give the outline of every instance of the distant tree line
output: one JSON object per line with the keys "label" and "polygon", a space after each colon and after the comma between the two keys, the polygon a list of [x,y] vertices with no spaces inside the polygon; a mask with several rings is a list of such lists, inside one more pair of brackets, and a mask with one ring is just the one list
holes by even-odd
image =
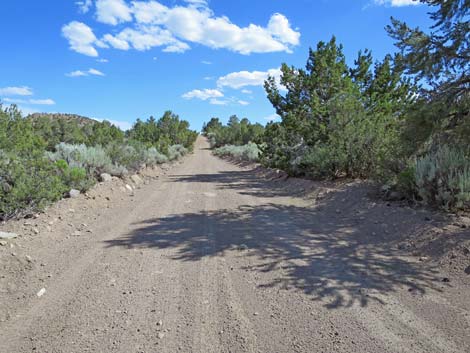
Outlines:
{"label": "distant tree line", "polygon": [[232,115],[229,119],[227,124],[223,125],[219,118],[214,117],[206,124],[204,124],[202,131],[210,140],[212,147],[220,147],[226,145],[236,145],[236,146],[248,144],[250,142],[260,142],[264,133],[264,126],[258,123],[252,124],[247,118],[239,119],[236,115]]}

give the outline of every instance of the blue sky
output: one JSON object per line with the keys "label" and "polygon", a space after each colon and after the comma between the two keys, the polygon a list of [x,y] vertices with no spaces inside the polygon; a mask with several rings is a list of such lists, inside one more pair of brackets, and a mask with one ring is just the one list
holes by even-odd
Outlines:
{"label": "blue sky", "polygon": [[24,112],[53,112],[74,113],[98,119],[107,119],[125,128],[138,118],[160,117],[165,110],[171,110],[190,122],[193,128],[199,130],[203,122],[215,115],[225,120],[232,114],[265,124],[274,113],[261,85],[268,73],[275,75],[282,62],[304,67],[310,47],[315,47],[319,40],[327,41],[334,34],[343,45],[348,61],[352,63],[359,49],[370,48],[376,59],[396,50],[384,29],[392,15],[413,25],[427,28],[430,23],[427,14],[429,9],[410,0],[209,0],[162,0],[158,1],[94,0],[2,0],[0,30],[4,34],[0,59],[0,99],[4,104],[17,103]]}

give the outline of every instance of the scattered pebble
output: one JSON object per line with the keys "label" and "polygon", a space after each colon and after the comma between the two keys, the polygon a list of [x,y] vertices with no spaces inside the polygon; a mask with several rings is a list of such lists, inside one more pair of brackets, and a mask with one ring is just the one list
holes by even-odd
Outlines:
{"label": "scattered pebble", "polygon": [[46,293],[46,289],[44,288],[43,288],[37,293],[37,297],[41,297]]}

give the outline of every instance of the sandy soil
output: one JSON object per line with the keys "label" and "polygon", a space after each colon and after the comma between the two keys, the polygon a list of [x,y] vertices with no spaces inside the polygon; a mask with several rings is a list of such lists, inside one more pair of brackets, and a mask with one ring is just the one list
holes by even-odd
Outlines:
{"label": "sandy soil", "polygon": [[21,237],[0,244],[0,353],[32,352],[202,352],[362,352],[470,352],[470,222],[467,218],[446,216],[396,203],[386,203],[374,197],[374,187],[361,181],[332,185],[286,178],[281,174],[247,166],[239,166],[212,156],[205,141],[200,137],[195,153],[170,169],[146,172],[143,183],[131,192],[120,179],[98,185],[86,196],[62,201],[36,218],[9,223],[0,227],[2,231],[16,231]]}

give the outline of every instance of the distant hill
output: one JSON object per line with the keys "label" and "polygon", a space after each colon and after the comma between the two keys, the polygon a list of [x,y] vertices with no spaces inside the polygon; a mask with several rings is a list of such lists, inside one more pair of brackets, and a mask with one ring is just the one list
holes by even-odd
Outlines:
{"label": "distant hill", "polygon": [[75,114],[55,113],[35,113],[27,116],[27,119],[35,120],[41,118],[47,118],[51,120],[59,120],[72,121],[76,121],[80,127],[87,125],[93,124],[97,123],[97,120]]}

